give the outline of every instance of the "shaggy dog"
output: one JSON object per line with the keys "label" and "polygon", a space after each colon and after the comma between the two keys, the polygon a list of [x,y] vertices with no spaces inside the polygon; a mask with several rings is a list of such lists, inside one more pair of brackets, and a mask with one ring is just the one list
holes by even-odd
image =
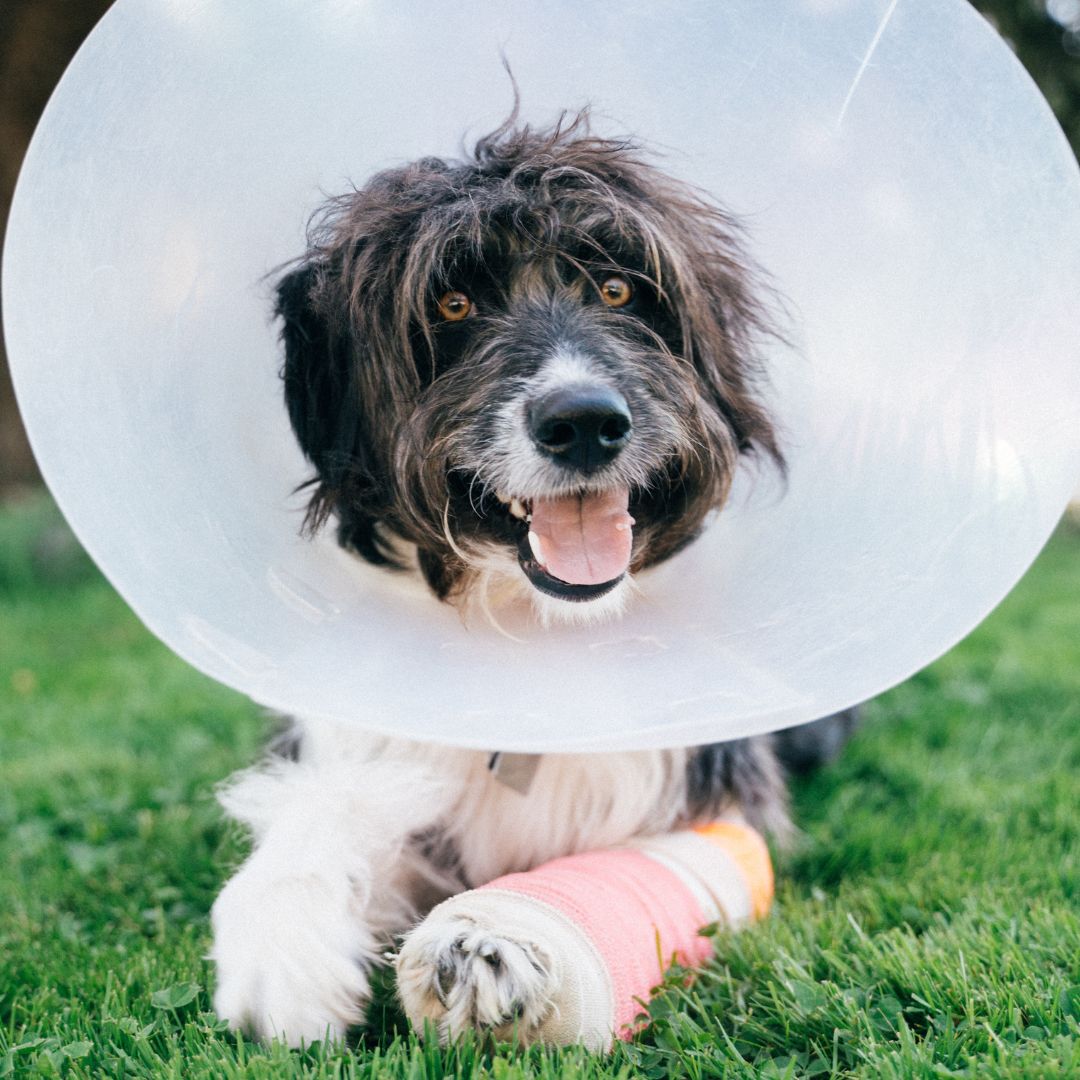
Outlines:
{"label": "shaggy dog", "polygon": [[[758,348],[770,330],[758,283],[731,218],[698,193],[664,175],[632,144],[594,136],[582,114],[544,132],[506,122],[460,163],[429,158],[375,175],[364,188],[331,201],[313,226],[308,253],[278,283],[286,401],[296,437],[316,471],[306,524],[316,530],[333,516],[341,543],[371,563],[419,570],[440,600],[488,608],[531,599],[541,619],[614,617],[630,597],[633,578],[691,542],[728,493],[739,460],[750,457],[783,468],[776,431],[758,395]],[[489,769],[490,753],[426,746],[298,718],[289,736],[265,764],[237,778],[222,796],[228,812],[251,829],[255,849],[213,906],[218,1012],[234,1025],[295,1043],[339,1034],[363,1016],[371,969],[438,899],[556,857],[684,827],[736,809],[754,826],[776,832],[786,825],[784,785],[773,740],[758,738],[689,749],[597,755],[544,754],[524,795]],[[408,1016],[433,1020],[446,1038],[472,1026],[525,1038],[554,992],[542,944],[442,927],[398,985]]]}

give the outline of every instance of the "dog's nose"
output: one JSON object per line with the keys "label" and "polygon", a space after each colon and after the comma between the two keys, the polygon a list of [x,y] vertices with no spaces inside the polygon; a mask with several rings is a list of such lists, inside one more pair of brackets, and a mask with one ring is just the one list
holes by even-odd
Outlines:
{"label": "dog's nose", "polygon": [[583,472],[590,472],[613,460],[631,438],[632,420],[628,405],[623,396],[611,388],[600,386],[578,386],[556,389],[535,401],[528,410],[528,423],[533,440],[547,454],[560,463]]}

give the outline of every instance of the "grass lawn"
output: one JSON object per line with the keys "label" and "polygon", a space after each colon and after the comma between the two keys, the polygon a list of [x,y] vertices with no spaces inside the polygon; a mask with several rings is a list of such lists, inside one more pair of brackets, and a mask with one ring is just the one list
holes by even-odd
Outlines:
{"label": "grass lawn", "polygon": [[804,835],[798,849],[779,858],[779,894],[773,918],[740,936],[718,936],[718,959],[691,982],[675,980],[652,1006],[653,1025],[609,1057],[489,1046],[471,1039],[444,1050],[417,1042],[385,996],[353,1048],[316,1046],[303,1052],[254,1046],[227,1033],[211,1013],[207,913],[217,888],[244,851],[244,837],[224,826],[211,795],[215,783],[256,756],[269,723],[252,704],[191,671],[146,632],[83,557],[65,547],[49,503],[0,510],[0,1075],[91,1077],[661,1077],[1080,1077],[1080,528],[1063,525],[1026,580],[974,636],[921,675],[872,704],[868,722],[836,765],[796,788],[794,803]]}

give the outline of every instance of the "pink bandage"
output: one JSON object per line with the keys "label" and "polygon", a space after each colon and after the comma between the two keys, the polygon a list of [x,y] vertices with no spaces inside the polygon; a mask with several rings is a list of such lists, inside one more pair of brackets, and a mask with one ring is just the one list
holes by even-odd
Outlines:
{"label": "pink bandage", "polygon": [[697,830],[647,838],[630,847],[590,852],[556,859],[529,872],[506,875],[476,891],[495,901],[498,895],[517,906],[516,917],[523,917],[521,897],[532,902],[536,918],[552,928],[559,923],[559,939],[565,943],[561,962],[573,977],[564,980],[566,998],[558,1003],[561,1024],[576,1024],[582,1034],[629,1036],[644,1001],[672,961],[688,966],[700,964],[711,954],[711,942],[697,933],[702,926],[719,920],[736,925],[766,913],[772,896],[772,873],[768,852],[760,836],[740,821],[721,821]]}
{"label": "pink bandage", "polygon": [[639,850],[628,849],[589,852],[554,860],[530,872],[507,875],[483,887],[522,894],[552,907],[582,930],[600,955],[611,983],[614,1009],[613,1030],[623,1031],[641,1010],[636,998],[644,999],[662,977],[666,966],[674,960],[689,967],[703,962],[711,954],[711,943],[696,932],[709,921],[698,901],[679,876]]}

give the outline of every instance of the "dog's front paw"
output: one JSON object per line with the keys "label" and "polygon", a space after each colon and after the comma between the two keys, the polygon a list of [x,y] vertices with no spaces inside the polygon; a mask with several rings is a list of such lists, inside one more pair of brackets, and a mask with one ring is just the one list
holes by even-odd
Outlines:
{"label": "dog's front paw", "polygon": [[426,1019],[434,1022],[444,1042],[471,1028],[491,1030],[498,1038],[538,1041],[541,1028],[553,1009],[559,978],[556,959],[542,941],[500,932],[481,904],[471,911],[465,893],[452,908],[444,904],[408,935],[396,961],[398,993],[411,1024],[420,1032]]}
{"label": "dog's front paw", "polygon": [[277,1037],[294,1046],[322,1039],[339,1039],[360,1017],[369,990],[366,972],[373,944],[364,938],[360,922],[345,898],[318,882],[304,880],[264,881],[242,870],[226,886],[212,908],[214,943],[211,956],[217,967],[216,1012],[235,1029],[243,1029],[265,1040]]}
{"label": "dog's front paw", "polygon": [[553,907],[517,892],[494,887],[459,894],[440,904],[406,937],[396,961],[398,993],[411,1025],[422,1033],[425,1021],[432,1021],[443,1042],[471,1028],[492,1032],[499,1039],[551,1045],[581,1044],[600,1051],[610,1047],[615,1025],[613,984],[602,957],[582,929]]}

